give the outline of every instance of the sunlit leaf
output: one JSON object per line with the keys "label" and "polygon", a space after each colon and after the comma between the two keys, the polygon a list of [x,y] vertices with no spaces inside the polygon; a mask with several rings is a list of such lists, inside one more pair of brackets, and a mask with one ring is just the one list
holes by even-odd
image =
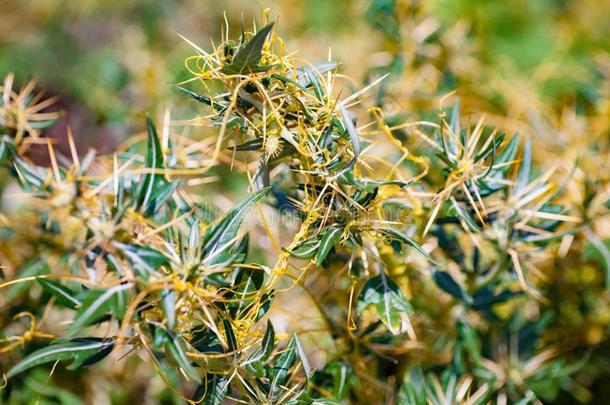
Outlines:
{"label": "sunlit leaf", "polygon": [[138,194],[136,204],[136,208],[141,209],[142,213],[148,216],[156,213],[172,195],[178,184],[168,182],[163,174],[164,166],[163,157],[160,143],[156,128],[151,118],[147,116],[147,125],[148,137],[146,161],[146,168],[152,171],[143,175],[138,185]]}
{"label": "sunlit leaf", "polygon": [[193,401],[199,404],[206,405],[220,405],[227,395],[229,386],[229,379],[224,375],[208,373],[204,384],[200,385],[193,396]]}
{"label": "sunlit leaf", "polygon": [[389,228],[376,228],[374,229],[389,237],[400,242],[412,247],[418,252],[427,258],[427,259],[432,260],[430,256],[424,251],[422,247],[413,240],[407,236],[393,229]]}
{"label": "sunlit leaf", "polygon": [[343,232],[343,228],[339,227],[329,227],[322,232],[321,236],[320,245],[315,255],[315,259],[317,264],[321,264],[328,255],[331,250],[340,240]]}
{"label": "sunlit leaf", "polygon": [[527,138],[524,143],[523,153],[516,180],[514,189],[517,194],[524,189],[529,182],[532,165],[532,144],[531,139]]}
{"label": "sunlit leaf", "polygon": [[67,287],[56,281],[50,279],[40,278],[36,281],[40,283],[44,290],[48,292],[54,296],[57,300],[60,303],[71,309],[76,309],[82,305],[82,303],[76,296],[75,292],[71,290]]}
{"label": "sunlit leaf", "polygon": [[381,320],[393,334],[398,334],[406,331],[409,326],[408,314],[414,311],[412,307],[398,286],[384,273],[381,273],[366,282],[358,299],[357,306],[358,313],[362,313],[368,306],[373,306]]}
{"label": "sunlit leaf", "polygon": [[207,97],[196,93],[183,87],[174,84],[174,88],[183,93],[188,95],[197,101],[204,104],[211,106],[216,109],[223,110],[227,107],[226,106]]}
{"label": "sunlit leaf", "polygon": [[275,331],[270,321],[268,321],[266,330],[260,346],[249,356],[247,361],[244,364],[247,370],[260,378],[264,375],[262,364],[269,358],[273,351],[275,344]]}
{"label": "sunlit leaf", "polygon": [[119,319],[124,312],[127,305],[127,301],[124,294],[128,290],[132,288],[132,284],[123,284],[105,289],[93,289],[85,291],[83,295],[79,299],[83,304],[79,307],[73,322],[68,329],[69,334],[73,334],[82,328],[90,325],[104,318],[111,312],[115,314]]}
{"label": "sunlit leaf", "polygon": [[114,244],[119,248],[132,265],[137,274],[139,274],[142,278],[147,279],[150,274],[154,272],[162,266],[169,264],[169,258],[157,250],[151,247],[134,244],[126,245],[115,242]]}
{"label": "sunlit leaf", "polygon": [[166,316],[168,328],[173,329],[176,323],[176,295],[174,290],[167,289],[162,291],[162,296],[161,301],[163,310]]}
{"label": "sunlit leaf", "polygon": [[178,335],[165,330],[162,328],[158,328],[158,330],[161,335],[165,335],[164,342],[168,353],[188,378],[193,381],[201,383],[202,377],[198,371],[191,363],[187,356],[184,346],[183,339]]}
{"label": "sunlit leaf", "polygon": [[324,372],[332,376],[332,392],[335,399],[340,400],[347,398],[350,388],[358,383],[357,377],[351,365],[345,362],[333,361],[335,362],[328,363],[324,368]]}
{"label": "sunlit leaf", "polygon": [[227,258],[232,254],[232,247],[242,222],[244,216],[250,207],[266,195],[270,188],[265,188],[251,195],[233,208],[217,223],[209,228],[203,238],[204,242],[203,259],[205,264],[209,266],[226,263]]}
{"label": "sunlit leaf", "polygon": [[228,305],[231,315],[235,319],[239,319],[245,315],[254,302],[258,292],[262,286],[264,279],[264,271],[262,270],[246,268],[238,268],[234,285],[232,289],[232,293],[227,295]]}
{"label": "sunlit leaf", "polygon": [[258,64],[262,56],[262,49],[268,35],[273,27],[274,23],[272,22],[262,28],[247,42],[241,45],[230,64],[223,67],[223,72],[231,74],[238,74],[249,71],[254,72],[262,68]]}
{"label": "sunlit leaf", "polygon": [[270,398],[273,399],[277,398],[281,392],[281,385],[283,385],[287,379],[291,368],[293,367],[297,359],[297,340],[296,336],[293,336],[284,350],[275,360],[270,376],[271,383],[270,394]]}
{"label": "sunlit leaf", "polygon": [[315,238],[309,239],[298,245],[294,249],[290,251],[291,255],[297,258],[302,259],[311,259],[315,255],[318,250],[321,242],[318,236]]}
{"label": "sunlit leaf", "polygon": [[398,402],[399,405],[428,405],[428,397],[426,391],[427,383],[421,367],[416,367],[407,373],[406,373],[399,393]]}
{"label": "sunlit leaf", "polygon": [[73,370],[93,364],[101,360],[109,354],[113,346],[114,341],[110,339],[106,340],[97,338],[76,338],[67,341],[63,341],[47,346],[32,353],[23,359],[7,372],[7,378],[11,378],[33,367],[50,362],[59,361],[73,360],[72,364],[67,368]]}

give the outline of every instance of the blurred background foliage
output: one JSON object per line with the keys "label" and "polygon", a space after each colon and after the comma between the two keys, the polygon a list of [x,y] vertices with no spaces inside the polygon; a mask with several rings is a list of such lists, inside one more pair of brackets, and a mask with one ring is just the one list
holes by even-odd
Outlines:
{"label": "blurred background foliage", "polygon": [[343,63],[343,72],[358,80],[364,78],[368,69],[391,66],[404,74],[400,97],[411,106],[419,101],[429,102],[448,91],[456,90],[466,105],[519,119],[531,109],[545,114],[549,108],[556,110],[569,106],[589,113],[593,107],[609,109],[598,105],[608,92],[610,19],[610,2],[606,0],[508,0],[504,1],[472,0],[326,0],[256,1],[136,0],[117,2],[94,0],[5,0],[0,5],[0,76],[15,71],[19,83],[34,77],[51,93],[60,95],[75,133],[100,148],[111,148],[127,129],[142,128],[142,112],[155,110],[160,104],[172,102],[172,89],[165,84],[178,80],[183,74],[183,61],[190,47],[175,34],[180,33],[202,44],[222,30],[224,12],[237,33],[242,14],[246,22],[259,17],[262,6],[279,18],[279,26],[291,49],[298,49],[302,58],[325,59],[331,46],[334,57]]}
{"label": "blurred background foliage", "polygon": [[[342,72],[365,84],[383,72],[393,72],[378,96],[390,120],[432,118],[446,93],[455,91],[466,114],[486,112],[487,122],[510,133],[519,132],[530,134],[535,142],[535,161],[544,162],[551,153],[566,167],[578,160],[582,183],[594,189],[607,186],[609,179],[610,91],[610,0],[272,0],[267,1],[161,0],[106,1],[102,0],[5,0],[0,3],[0,78],[13,71],[19,84],[35,78],[48,94],[60,96],[63,115],[60,124],[48,131],[47,136],[63,137],[67,126],[72,127],[80,149],[113,150],[126,134],[143,130],[145,111],[160,114],[165,105],[171,105],[174,116],[186,119],[196,115],[196,108],[180,99],[168,85],[185,77],[183,59],[192,53],[188,44],[180,39],[177,32],[203,46],[223,29],[224,13],[236,34],[242,17],[248,22],[259,18],[262,8],[269,8],[290,49],[298,49],[301,56],[313,60],[326,60],[329,51],[341,63]],[[568,398],[549,393],[556,403],[573,403],[576,397],[580,402],[603,403],[609,395],[610,344],[607,337],[610,325],[609,296],[604,274],[599,272],[597,253],[580,240],[582,255],[558,257],[541,269],[553,281],[544,292],[554,304],[552,325],[545,339],[582,349],[575,356],[595,355],[576,375],[577,387],[561,387],[572,393]],[[32,391],[43,389],[58,403],[79,403],[68,390],[45,383],[45,375],[31,374],[28,386]],[[113,403],[135,403],[137,390],[133,387],[116,391]],[[597,235],[607,243],[610,233],[607,215],[593,224]],[[98,384],[125,385],[124,376],[114,376]],[[167,404],[175,400],[161,387],[156,399]],[[584,199],[582,190],[569,190],[574,201]],[[414,298],[417,311],[425,306],[426,297]],[[436,307],[427,314],[431,323],[442,311]],[[215,186],[231,189],[231,181]],[[306,305],[297,299],[292,305]]]}
{"label": "blurred background foliage", "polygon": [[[101,132],[116,142],[126,128],[142,127],[142,114],[146,111],[153,111],[161,104],[171,102],[172,90],[168,83],[177,81],[183,74],[183,60],[190,52],[190,46],[178,37],[177,32],[200,44],[209,44],[209,38],[218,37],[224,23],[223,12],[237,34],[242,16],[247,23],[260,16],[261,7],[257,1],[238,0],[229,2],[188,0],[177,1],[143,0],[112,2],[100,0],[10,0],[0,3],[0,75],[15,71],[17,82],[23,82],[33,77],[38,79],[42,88],[61,96],[73,126],[86,128],[90,135],[81,135],[89,142],[94,142],[94,133]],[[345,58],[349,55],[364,59],[368,50],[375,46],[374,40],[356,46],[370,31],[363,20],[365,2],[315,0],[311,1],[264,1],[263,6],[272,10],[272,15],[279,17],[282,32],[292,41],[291,48],[298,49],[303,57],[325,58],[332,43],[337,56]]]}

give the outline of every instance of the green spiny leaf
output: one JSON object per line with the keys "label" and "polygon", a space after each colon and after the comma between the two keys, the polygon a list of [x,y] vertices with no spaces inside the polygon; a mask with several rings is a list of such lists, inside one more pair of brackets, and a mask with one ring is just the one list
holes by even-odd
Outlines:
{"label": "green spiny leaf", "polygon": [[288,373],[295,363],[297,358],[297,340],[295,335],[290,340],[287,347],[284,350],[277,358],[274,363],[273,369],[271,370],[270,377],[271,382],[270,395],[270,399],[275,399],[281,394],[281,386],[284,384],[288,377]]}
{"label": "green spiny leaf", "polygon": [[323,371],[332,376],[332,381],[333,387],[332,392],[335,399],[340,401],[346,398],[349,392],[351,386],[356,385],[358,381],[357,377],[354,372],[353,368],[349,363],[341,361],[333,361],[325,366]]}
{"label": "green spiny leaf", "polygon": [[262,378],[264,374],[263,367],[263,363],[269,358],[273,351],[275,343],[275,331],[270,321],[268,321],[266,331],[260,347],[250,355],[244,365],[247,371],[255,375],[260,378]]}
{"label": "green spiny leaf", "polygon": [[161,301],[163,310],[166,316],[167,323],[168,329],[174,329],[176,322],[176,300],[175,291],[172,289],[167,289],[162,291],[162,297]]}
{"label": "green spiny leaf", "polygon": [[238,268],[232,293],[226,297],[230,301],[228,305],[233,319],[239,319],[247,313],[257,295],[257,293],[262,286],[264,279],[264,270],[245,268]]}
{"label": "green spiny leaf", "polygon": [[33,367],[43,364],[56,361],[74,360],[73,364],[68,368],[75,369],[87,365],[92,364],[91,359],[93,357],[98,361],[110,353],[115,341],[95,338],[77,338],[64,342],[60,342],[47,346],[32,353],[23,359],[7,372],[7,377],[9,379]]}
{"label": "green spiny leaf", "polygon": [[132,288],[132,284],[123,284],[106,289],[94,289],[84,292],[83,296],[79,298],[82,304],[78,309],[74,320],[68,329],[68,334],[73,334],[82,328],[92,324],[107,316],[111,310],[119,319],[125,310],[127,303],[123,296],[124,291]]}
{"label": "green spiny leaf", "polygon": [[144,174],[138,186],[138,197],[136,201],[136,207],[140,209],[144,215],[150,216],[157,212],[171,196],[178,184],[176,183],[170,183],[166,180],[162,172],[164,168],[162,150],[156,128],[151,118],[147,116],[147,124],[148,138],[146,162],[146,167],[153,172]]}
{"label": "green spiny leaf", "polygon": [[56,281],[49,279],[42,278],[38,278],[37,281],[43,288],[46,291],[53,295],[57,300],[60,303],[71,309],[76,309],[82,305],[82,302],[76,297],[74,292],[67,287]]}
{"label": "green spiny leaf", "polygon": [[293,256],[300,259],[311,259],[315,254],[318,250],[320,245],[320,238],[316,237],[307,240],[300,244],[295,247],[290,253]]}
{"label": "green spiny leaf", "polygon": [[385,273],[381,273],[366,282],[358,299],[357,306],[358,313],[362,313],[369,306],[374,306],[378,315],[381,320],[393,334],[401,333],[407,329],[409,320],[407,315],[413,311],[413,309],[400,289]]}
{"label": "green spiny leaf", "polygon": [[196,382],[201,383],[202,379],[200,374],[195,367],[192,366],[187,356],[183,346],[182,339],[177,335],[168,333],[169,339],[166,340],[166,346],[171,356],[176,362],[180,368],[184,371],[185,375],[190,379]]}
{"label": "green spiny leaf", "polygon": [[393,229],[389,228],[373,228],[376,230],[392,238],[410,246],[429,260],[434,262],[432,258],[413,240],[407,236]]}
{"label": "green spiny leaf", "polygon": [[268,35],[273,27],[274,23],[270,23],[262,28],[245,44],[242,43],[238,51],[230,64],[223,67],[222,72],[230,74],[240,74],[249,71],[254,72],[266,67],[259,67],[258,64],[262,56],[262,49]]}
{"label": "green spiny leaf", "polygon": [[408,373],[406,373],[399,395],[398,401],[399,405],[429,405],[428,399],[429,400],[427,393],[426,394],[427,383],[421,367],[417,366]]}
{"label": "green spiny leaf", "polygon": [[220,405],[228,393],[229,383],[229,379],[224,375],[208,373],[206,379],[205,383],[199,386],[193,397],[193,402],[204,405]]}
{"label": "green spiny leaf", "polygon": [[231,252],[231,246],[233,245],[243,218],[249,208],[269,192],[269,188],[265,188],[251,195],[232,209],[216,224],[209,228],[204,237],[204,242],[203,259],[205,264],[209,266],[224,263]]}
{"label": "green spiny leaf", "polygon": [[183,87],[174,84],[174,88],[187,95],[199,102],[213,107],[214,109],[223,110],[227,107],[220,103],[215,101],[210,98],[196,93]]}
{"label": "green spiny leaf", "polygon": [[482,230],[475,220],[466,210],[461,207],[457,201],[452,199],[451,204],[452,202],[452,207],[459,219],[462,220],[465,225],[471,230],[475,232],[480,232]]}
{"label": "green spiny leaf", "polygon": [[360,138],[346,108],[341,104],[339,104],[339,108],[341,115],[342,120],[351,141],[353,150],[353,157],[347,165],[342,169],[340,171],[338,175],[339,176],[349,171],[353,168],[359,157],[361,151]]}
{"label": "green spiny leaf", "polygon": [[320,265],[324,260],[327,256],[331,250],[340,240],[343,232],[343,228],[334,226],[325,229],[321,235],[320,246],[317,251],[315,257],[316,263]]}
{"label": "green spiny leaf", "polygon": [[528,137],[525,141],[524,146],[521,162],[517,176],[514,189],[517,194],[526,187],[529,181],[532,165],[532,145],[531,141]]}
{"label": "green spiny leaf", "polygon": [[148,279],[149,274],[155,272],[160,267],[169,264],[169,258],[157,250],[147,246],[143,246],[135,244],[127,245],[116,242],[112,244],[120,249],[125,257],[129,260],[135,271],[144,279]]}

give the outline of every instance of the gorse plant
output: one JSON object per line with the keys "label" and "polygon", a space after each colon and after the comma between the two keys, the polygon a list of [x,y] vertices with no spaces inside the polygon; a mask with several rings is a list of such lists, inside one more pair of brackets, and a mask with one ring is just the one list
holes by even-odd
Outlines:
{"label": "gorse plant", "polygon": [[[3,244],[3,278],[0,305],[5,311],[0,362],[6,378],[2,401],[18,404],[20,386],[65,403],[75,399],[49,381],[70,369],[84,375],[88,366],[102,367],[154,369],[174,398],[193,403],[319,404],[352,403],[444,404],[535,403],[554,398],[560,387],[579,387],[570,377],[586,360],[579,345],[559,345],[555,336],[544,335],[553,318],[546,268],[565,255],[576,233],[587,233],[596,253],[607,259],[608,251],[590,229],[586,212],[572,209],[564,195],[572,178],[573,168],[542,171],[534,163],[534,148],[529,137],[499,133],[480,119],[473,126],[460,115],[459,103],[441,110],[436,121],[387,122],[383,95],[373,97],[386,76],[379,76],[358,91],[337,69],[336,62],[308,63],[286,49],[272,22],[232,39],[227,23],[221,42],[208,51],[187,40],[197,52],[184,62],[190,77],[174,87],[194,101],[203,114],[187,124],[211,126],[208,136],[198,139],[177,133],[168,111],[158,129],[154,119],[146,118],[146,135],[132,137],[111,156],[79,156],[69,133],[70,157],[63,156],[38,132],[58,116],[45,110],[52,103],[31,95],[33,84],[16,93],[9,76],[0,91],[1,160],[22,188],[23,204],[1,216]],[[323,360],[307,361],[317,349],[302,338],[312,331],[295,324],[278,329],[274,311],[290,297],[304,294],[318,315],[325,338]],[[223,213],[210,203],[208,185],[222,167],[228,167],[246,180],[245,197]],[[51,167],[38,167],[27,158],[28,144],[47,142]],[[557,184],[556,170],[568,174]],[[35,383],[49,388],[34,390]]]}

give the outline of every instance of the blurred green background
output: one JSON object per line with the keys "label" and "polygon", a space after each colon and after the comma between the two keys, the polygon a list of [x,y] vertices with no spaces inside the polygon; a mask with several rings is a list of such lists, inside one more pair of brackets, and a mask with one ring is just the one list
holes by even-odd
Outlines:
{"label": "blurred green background", "polygon": [[610,25],[610,0],[441,0],[419,1],[389,0],[269,0],[265,1],[137,0],[115,2],[98,0],[4,0],[0,6],[0,76],[14,71],[20,83],[35,77],[48,92],[59,95],[76,133],[95,145],[109,147],[132,129],[142,127],[141,115],[145,111],[155,112],[159,105],[179,102],[167,84],[182,77],[184,57],[193,52],[175,33],[181,33],[206,49],[211,38],[219,37],[225,12],[237,35],[242,14],[247,24],[254,19],[260,20],[261,11],[269,7],[271,19],[279,18],[278,30],[288,41],[288,49],[298,49],[301,56],[314,59],[325,59],[331,46],[335,58],[342,62],[344,72],[359,80],[365,79],[367,69],[387,63],[389,55],[400,53],[404,63],[429,67],[418,80],[432,92],[468,89],[466,96],[481,97],[495,108],[506,111],[515,96],[559,104],[574,103],[585,107],[600,98],[599,80],[607,75]]}
{"label": "blurred green background", "polygon": [[[326,58],[330,45],[341,55],[342,43],[361,36],[366,27],[364,17],[365,2],[312,0],[308,1],[258,1],[140,0],[111,2],[98,0],[7,0],[0,2],[0,73],[3,77],[9,72],[14,72],[18,83],[23,83],[34,77],[48,93],[60,96],[62,105],[79,140],[106,150],[135,128],[143,128],[143,112],[157,113],[161,105],[171,105],[181,99],[173,93],[168,83],[177,81],[183,74],[183,59],[194,51],[176,33],[182,34],[205,49],[210,47],[210,39],[219,37],[224,24],[223,13],[227,15],[237,37],[242,14],[247,24],[260,19],[261,11],[269,6],[271,19],[279,18],[279,30],[289,38],[289,48],[300,49],[303,57]],[[370,42],[357,51],[364,55],[374,42]]]}

